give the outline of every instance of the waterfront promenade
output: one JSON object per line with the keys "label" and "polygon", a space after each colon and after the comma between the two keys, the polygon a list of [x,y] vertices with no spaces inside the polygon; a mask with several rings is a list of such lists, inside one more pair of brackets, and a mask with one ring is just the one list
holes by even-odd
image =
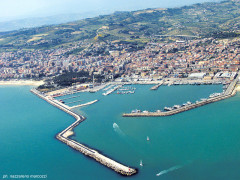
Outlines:
{"label": "waterfront promenade", "polygon": [[60,103],[49,96],[46,96],[35,89],[32,89],[31,92],[49,103],[67,113],[74,117],[76,121],[61,132],[56,135],[56,138],[69,146],[74,149],[84,154],[85,155],[90,157],[109,168],[120,174],[125,176],[129,176],[133,175],[137,173],[137,170],[124,165],[109,158],[101,154],[97,151],[86,146],[80,143],[69,138],[68,137],[73,134],[73,129],[82,122],[86,119],[86,118],[72,111],[65,105],[61,103]]}
{"label": "waterfront promenade", "polygon": [[125,114],[124,112],[123,117],[143,117],[160,116],[168,116],[183,112],[211,103],[225,99],[226,99],[235,95],[236,93],[236,92],[235,88],[238,81],[240,75],[237,75],[235,78],[229,85],[225,92],[221,95],[215,97],[209,98],[205,100],[184,106],[183,106],[179,108],[168,111],[162,112],[163,111],[151,112],[146,111],[142,112],[126,113]]}

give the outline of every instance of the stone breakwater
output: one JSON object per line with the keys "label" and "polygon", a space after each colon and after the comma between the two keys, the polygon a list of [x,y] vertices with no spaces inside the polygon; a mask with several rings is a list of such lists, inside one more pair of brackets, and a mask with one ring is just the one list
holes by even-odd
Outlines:
{"label": "stone breakwater", "polygon": [[236,94],[236,91],[234,91],[234,93],[230,95],[222,96],[214,98],[206,99],[208,100],[203,101],[193,104],[189,105],[176,109],[170,111],[162,112],[149,112],[131,113],[127,113],[123,114],[123,117],[147,117],[164,116],[168,116],[172,115],[186,111],[199,107],[204,105],[218,101],[231,97]]}
{"label": "stone breakwater", "polygon": [[230,84],[224,94],[216,97],[211,98],[198,102],[197,102],[193,104],[188,105],[172,110],[164,112],[143,112],[125,113],[124,112],[123,117],[149,117],[164,116],[168,116],[172,115],[186,111],[202,106],[207,104],[222,100],[229,98],[235,95],[236,93],[235,87],[238,81],[239,77],[239,74]]}
{"label": "stone breakwater", "polygon": [[86,119],[82,116],[77,114],[66,107],[55,101],[50,97],[48,97],[42,94],[35,89],[32,89],[31,92],[49,103],[67,113],[74,117],[76,121],[61,132],[56,135],[56,138],[69,146],[74,149],[84,154],[85,155],[90,157],[109,168],[120,174],[125,176],[129,176],[133,175],[137,173],[137,169],[130,168],[115,161],[101,154],[97,151],[87,147],[87,146],[80,144],[80,143],[69,138],[68,137],[76,126],[80,124],[80,123]]}

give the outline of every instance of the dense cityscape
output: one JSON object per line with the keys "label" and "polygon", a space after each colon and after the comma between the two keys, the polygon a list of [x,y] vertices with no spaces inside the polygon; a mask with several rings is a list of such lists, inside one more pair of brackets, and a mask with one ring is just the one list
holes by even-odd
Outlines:
{"label": "dense cityscape", "polygon": [[[93,43],[85,42],[79,42],[75,44],[71,44],[68,48],[62,48],[47,50],[37,50],[31,51],[21,50],[9,52],[4,52],[0,53],[0,79],[13,79],[42,78],[55,76],[67,72],[73,72],[86,71],[90,74],[96,74],[104,76],[105,80],[109,79],[116,76],[125,79],[150,80],[158,80],[164,78],[178,78],[187,77],[192,73],[197,73],[201,72],[205,73],[207,79],[211,79],[215,76],[217,72],[236,72],[240,66],[240,42],[239,38],[218,40],[211,38],[202,39],[168,42],[157,43],[153,41],[148,43],[140,50],[132,51],[132,47],[126,44],[98,42]],[[88,47],[76,55],[72,54],[68,55],[68,53],[85,46]]]}

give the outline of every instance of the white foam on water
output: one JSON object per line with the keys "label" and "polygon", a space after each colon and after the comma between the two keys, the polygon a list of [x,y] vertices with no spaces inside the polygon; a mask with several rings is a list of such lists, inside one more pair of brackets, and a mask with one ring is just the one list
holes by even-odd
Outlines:
{"label": "white foam on water", "polygon": [[119,127],[116,123],[113,123],[113,128],[115,132],[122,136],[126,135],[124,133]]}
{"label": "white foam on water", "polygon": [[166,170],[164,170],[160,172],[157,174],[156,175],[156,176],[160,176],[164,174],[166,174],[172,171],[182,168],[184,166],[176,165],[178,166],[174,166]]}

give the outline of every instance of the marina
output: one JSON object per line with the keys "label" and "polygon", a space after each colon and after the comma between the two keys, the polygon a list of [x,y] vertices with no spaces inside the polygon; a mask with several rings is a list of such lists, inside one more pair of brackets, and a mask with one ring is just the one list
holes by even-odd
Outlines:
{"label": "marina", "polygon": [[144,110],[146,111],[141,112],[140,110],[136,111],[132,111],[131,113],[125,113],[121,116],[126,117],[139,117],[158,116],[168,116],[183,112],[211,103],[226,99],[235,95],[236,93],[235,87],[239,79],[239,75],[237,75],[234,80],[230,83],[226,90],[222,93],[214,93],[210,95],[207,99],[205,98],[200,101],[196,101],[196,103],[187,102],[186,104],[180,105],[175,105],[172,107],[166,107],[164,108],[165,112],[160,111],[162,110],[158,110],[155,112],[151,112]]}
{"label": "marina", "polygon": [[113,88],[102,94],[102,95],[106,96],[112,93],[124,85],[119,85],[117,86],[116,86]]}
{"label": "marina", "polygon": [[136,92],[134,91],[117,91],[117,94],[134,94]]}
{"label": "marina", "polygon": [[129,86],[125,86],[123,87],[118,89],[117,94],[134,94],[136,89],[135,87]]}
{"label": "marina", "polygon": [[[79,100],[75,101],[66,103],[64,104],[72,104],[77,102],[81,102],[83,100]],[[61,103],[61,100],[60,101]]]}

